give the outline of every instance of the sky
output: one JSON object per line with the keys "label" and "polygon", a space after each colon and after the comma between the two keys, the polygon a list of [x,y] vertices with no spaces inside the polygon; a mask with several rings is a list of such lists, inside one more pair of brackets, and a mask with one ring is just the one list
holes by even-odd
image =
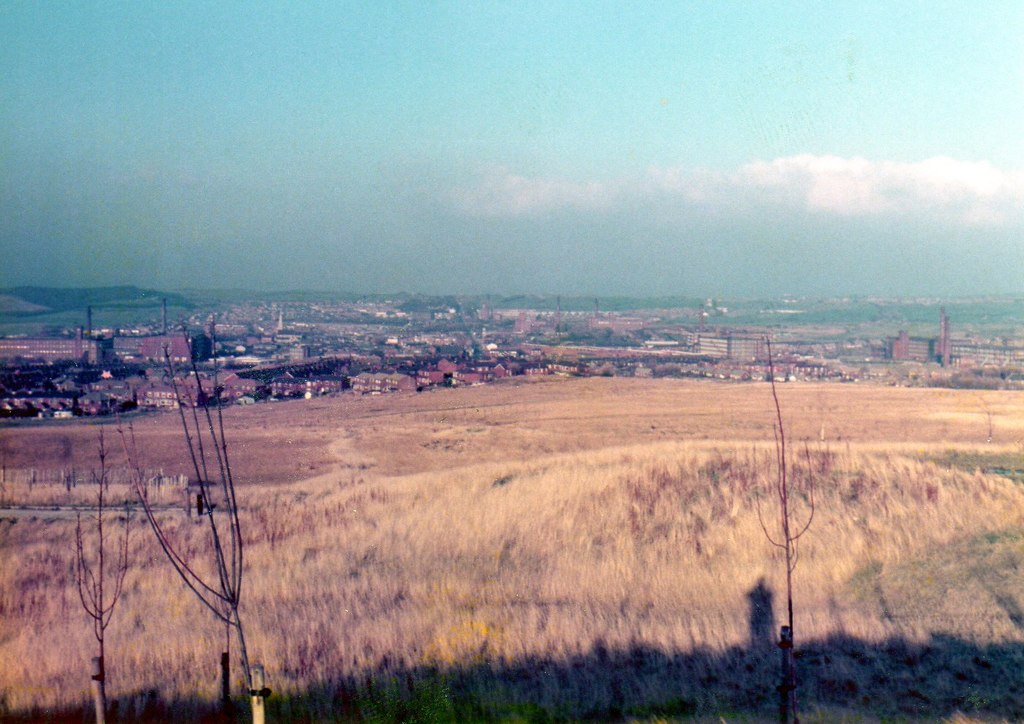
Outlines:
{"label": "sky", "polygon": [[311,289],[360,292],[766,296],[954,296],[1024,291],[1024,2],[898,2],[463,2],[63,2],[2,0],[0,21],[0,286],[133,284],[162,288]]}

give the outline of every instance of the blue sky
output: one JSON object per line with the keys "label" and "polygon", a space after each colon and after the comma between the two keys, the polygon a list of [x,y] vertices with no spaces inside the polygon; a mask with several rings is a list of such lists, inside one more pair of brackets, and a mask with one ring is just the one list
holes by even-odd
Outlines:
{"label": "blue sky", "polygon": [[1024,2],[736,3],[146,3],[6,2],[0,6],[0,236],[5,257],[0,285],[138,283],[166,287],[306,288],[381,291],[603,294],[969,294],[1024,291],[1024,43]]}

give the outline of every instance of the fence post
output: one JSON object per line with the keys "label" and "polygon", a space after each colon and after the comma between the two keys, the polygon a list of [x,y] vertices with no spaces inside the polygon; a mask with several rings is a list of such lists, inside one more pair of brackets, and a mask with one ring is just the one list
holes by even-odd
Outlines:
{"label": "fence post", "polygon": [[222,708],[227,712],[230,708],[230,673],[229,652],[226,651],[221,653],[221,696]]}
{"label": "fence post", "polygon": [[105,677],[103,657],[94,657],[92,660],[93,667],[92,684],[91,683],[94,701],[95,715],[97,724],[105,724]]}
{"label": "fence post", "polygon": [[251,675],[253,688],[250,691],[253,720],[253,724],[265,724],[265,711],[264,702],[265,698],[270,692],[265,686],[265,682],[264,669],[262,665],[257,664],[252,667]]}
{"label": "fence post", "polygon": [[[777,689],[779,693],[779,722],[788,722],[791,703],[794,697],[795,683],[795,673],[793,657],[793,637],[791,628],[785,625],[781,627],[778,645],[781,653],[781,682]],[[794,705],[793,710],[794,722],[798,722]]]}

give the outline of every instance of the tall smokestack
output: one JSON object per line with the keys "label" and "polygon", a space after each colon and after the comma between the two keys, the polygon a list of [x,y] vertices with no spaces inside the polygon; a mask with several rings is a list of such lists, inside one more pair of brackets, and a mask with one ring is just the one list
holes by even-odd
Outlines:
{"label": "tall smokestack", "polygon": [[940,325],[939,354],[941,363],[944,368],[950,366],[951,348],[951,343],[949,331],[949,320],[946,314],[944,306],[940,310]]}
{"label": "tall smokestack", "polygon": [[92,312],[92,308],[90,304],[87,308],[87,326],[86,324],[87,335],[88,339],[93,337]]}
{"label": "tall smokestack", "polygon": [[166,298],[162,298],[162,334],[165,335],[167,334],[167,302]]}

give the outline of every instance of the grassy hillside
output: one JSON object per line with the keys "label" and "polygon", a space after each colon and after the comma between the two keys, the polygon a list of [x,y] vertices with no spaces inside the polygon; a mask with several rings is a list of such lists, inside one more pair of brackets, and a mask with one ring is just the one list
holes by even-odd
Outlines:
{"label": "grassy hillside", "polygon": [[[396,720],[416,714],[437,719],[721,716],[771,719],[778,654],[772,642],[785,610],[781,564],[758,523],[758,499],[771,520],[772,439],[768,387],[643,380],[552,380],[418,395],[289,403],[230,411],[228,432],[239,467],[247,544],[244,609],[253,657],[267,666],[275,718]],[[1024,419],[1024,396],[825,385],[786,385],[779,389],[792,440],[811,439],[793,463],[795,479],[815,484],[817,512],[796,572],[798,665],[806,720],[973,716],[1016,719],[1024,712],[1024,690],[1016,675],[1024,655],[1024,492],[1016,482],[963,461],[1013,458]],[[87,700],[90,634],[69,574],[71,521],[41,517],[0,522],[0,651],[0,699],[9,712],[82,707]],[[145,531],[138,527],[126,596],[109,631],[109,693],[140,712],[152,688],[160,693],[147,704],[172,717],[196,717],[216,696],[217,663],[224,633],[176,581]],[[3,443],[7,468],[88,465],[95,425],[8,430]],[[174,417],[167,414],[138,421],[136,433],[153,460],[174,464]],[[202,529],[169,512],[178,545],[199,555]],[[988,411],[994,411],[995,442],[986,444]],[[23,486],[7,485],[7,500],[29,494]],[[59,489],[52,499],[83,494]]]}

